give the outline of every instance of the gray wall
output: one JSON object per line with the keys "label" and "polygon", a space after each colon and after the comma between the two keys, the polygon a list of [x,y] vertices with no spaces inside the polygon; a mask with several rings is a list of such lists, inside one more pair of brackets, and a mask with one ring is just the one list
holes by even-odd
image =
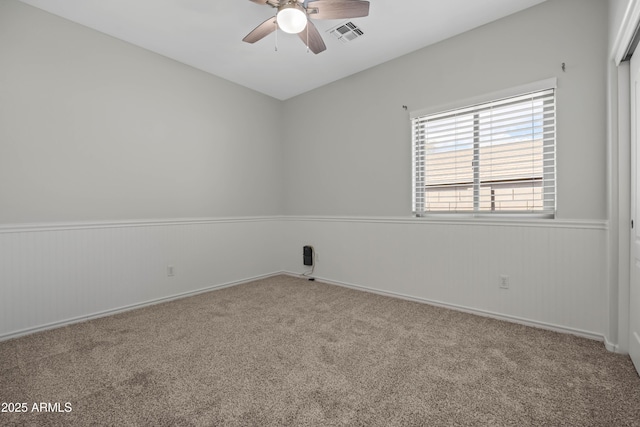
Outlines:
{"label": "gray wall", "polygon": [[267,215],[281,213],[281,140],[279,128],[282,110],[281,102],[13,0],[2,0],[0,6],[0,224],[23,223]]}
{"label": "gray wall", "polygon": [[[558,77],[558,217],[564,219],[606,219],[605,107],[607,31],[607,3],[599,0],[553,0],[289,100],[283,103],[12,0],[0,2],[0,91],[0,223],[10,223],[284,214],[410,216],[410,136],[408,116],[402,105],[414,111],[551,77]],[[567,63],[567,73],[560,72],[561,62]],[[282,116],[288,119],[280,131]],[[251,116],[251,127],[243,122]]]}
{"label": "gray wall", "polygon": [[[606,219],[606,102],[607,2],[599,0],[550,0],[542,4],[289,100],[285,104],[285,117],[289,118],[284,138],[285,174],[285,213],[296,215],[338,215],[409,216],[411,209],[411,165],[409,117],[401,105],[407,105],[410,111],[436,106],[552,77],[558,77],[557,107],[558,219]],[[563,61],[567,67],[566,74],[561,71]]]}

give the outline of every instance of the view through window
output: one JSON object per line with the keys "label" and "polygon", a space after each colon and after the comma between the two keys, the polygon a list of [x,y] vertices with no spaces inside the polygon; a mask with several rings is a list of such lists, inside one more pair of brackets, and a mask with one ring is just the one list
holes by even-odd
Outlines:
{"label": "view through window", "polygon": [[459,109],[412,118],[413,160],[413,212],[419,216],[432,212],[467,213],[534,213],[553,216],[555,209],[555,89],[548,89]]}

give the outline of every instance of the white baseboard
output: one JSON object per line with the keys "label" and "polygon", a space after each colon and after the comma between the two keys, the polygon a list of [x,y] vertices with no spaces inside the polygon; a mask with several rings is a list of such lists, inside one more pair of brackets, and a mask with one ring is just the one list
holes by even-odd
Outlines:
{"label": "white baseboard", "polygon": [[61,327],[94,319],[108,316],[132,310],[188,297],[207,292],[234,286],[282,274],[282,272],[276,272],[244,279],[211,286],[192,291],[185,292],[129,305],[85,315],[33,327],[0,335],[0,342],[26,335]]}
{"label": "white baseboard", "polygon": [[[618,346],[611,343],[599,334],[573,328],[512,316],[424,298],[412,296],[390,291],[386,291],[355,284],[338,281],[321,277],[313,276],[316,281],[328,284],[381,295],[442,307],[481,316],[488,317],[552,331],[571,334],[603,342],[608,351],[617,352]],[[112,309],[25,329],[0,336],[0,342],[22,336],[86,321],[161,303],[238,285],[283,274],[299,278],[306,278],[300,273],[285,271],[281,271],[211,286],[195,290]]]}
{"label": "white baseboard", "polygon": [[[606,341],[603,335],[578,329],[518,317],[454,304],[407,295],[390,291],[386,291],[355,284],[338,281],[321,277],[313,276],[316,281],[332,285],[340,286],[356,290],[412,301],[455,310],[472,314],[496,319],[552,331],[561,333],[565,333],[599,341],[604,341],[606,349],[614,352],[617,347]],[[281,273],[296,277],[303,277],[299,273],[284,271]]]}
{"label": "white baseboard", "polygon": [[616,353],[620,353],[618,344],[614,344],[609,341],[605,335],[604,339],[604,343],[605,347],[608,351]]}

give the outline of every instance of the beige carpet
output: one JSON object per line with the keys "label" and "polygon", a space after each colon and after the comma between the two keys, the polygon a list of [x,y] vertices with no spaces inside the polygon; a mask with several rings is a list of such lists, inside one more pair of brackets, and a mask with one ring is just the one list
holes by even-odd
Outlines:
{"label": "beige carpet", "polygon": [[[600,426],[640,425],[640,380],[628,357],[607,352],[600,342],[290,277],[279,276],[0,343],[0,402],[28,403],[29,413],[0,413],[0,425],[29,425],[268,426],[331,426],[545,425]],[[72,412],[32,412],[33,403],[59,403],[62,411],[69,402]]]}

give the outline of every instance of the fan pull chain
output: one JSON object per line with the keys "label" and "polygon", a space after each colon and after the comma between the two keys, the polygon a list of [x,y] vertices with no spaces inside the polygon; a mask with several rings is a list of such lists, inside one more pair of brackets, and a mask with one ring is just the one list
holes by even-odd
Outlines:
{"label": "fan pull chain", "polygon": [[278,31],[277,20],[274,19],[275,33],[275,50],[277,53],[278,49]]}
{"label": "fan pull chain", "polygon": [[307,53],[309,53],[309,21],[307,22],[306,31],[306,37]]}

